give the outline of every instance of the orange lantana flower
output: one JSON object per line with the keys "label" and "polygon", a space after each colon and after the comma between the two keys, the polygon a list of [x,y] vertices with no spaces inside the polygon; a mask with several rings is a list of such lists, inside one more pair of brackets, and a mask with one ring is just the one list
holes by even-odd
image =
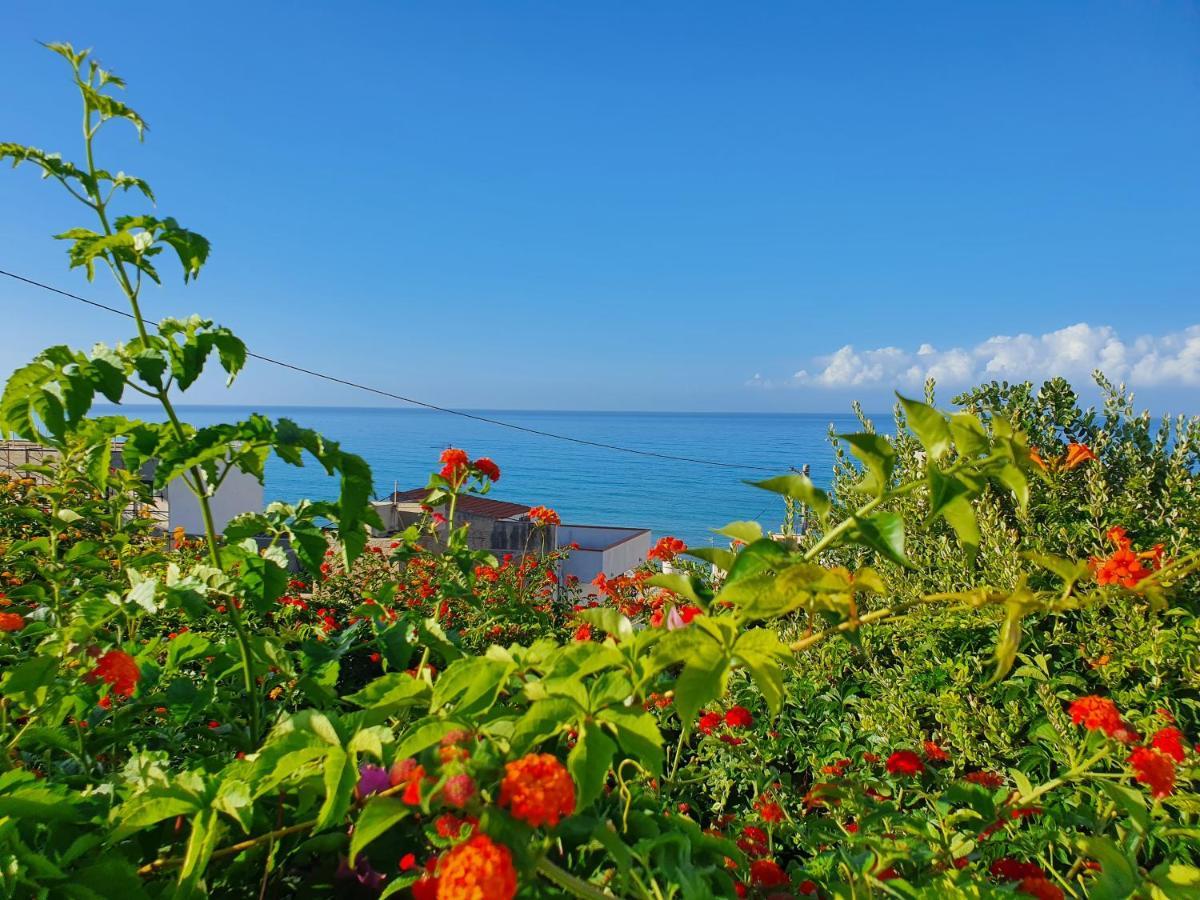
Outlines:
{"label": "orange lantana flower", "polygon": [[510,851],[484,834],[476,834],[446,854],[438,871],[437,900],[510,900],[516,894],[517,878]]}

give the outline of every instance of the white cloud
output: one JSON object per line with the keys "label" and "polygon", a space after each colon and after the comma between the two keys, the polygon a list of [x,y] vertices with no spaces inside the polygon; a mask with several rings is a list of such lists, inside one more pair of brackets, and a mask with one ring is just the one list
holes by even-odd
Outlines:
{"label": "white cloud", "polygon": [[[893,346],[862,350],[848,344],[829,355],[816,358],[811,365],[796,372],[786,384],[841,388],[872,386],[915,387],[932,377],[945,386],[963,386],[992,379],[1033,380],[1061,376],[1077,380],[1086,378],[1098,368],[1111,378],[1135,386],[1200,386],[1200,324],[1163,336],[1141,336],[1125,342],[1112,326],[1080,323],[1038,336],[1027,334],[993,336],[970,348],[955,347],[941,350],[926,342],[911,352]],[[766,388],[778,385],[758,374],[749,382]]]}

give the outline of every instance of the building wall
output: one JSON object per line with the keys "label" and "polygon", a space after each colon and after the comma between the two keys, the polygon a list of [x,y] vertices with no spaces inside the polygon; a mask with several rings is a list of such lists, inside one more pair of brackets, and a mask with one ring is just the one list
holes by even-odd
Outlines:
{"label": "building wall", "polygon": [[651,536],[649,530],[617,527],[595,526],[563,525],[558,528],[557,538],[559,547],[566,547],[573,543],[579,544],[581,549],[571,551],[568,559],[562,563],[560,577],[575,576],[585,587],[602,571],[607,578],[615,577],[636,567],[644,561],[651,546]]}
{"label": "building wall", "polygon": [[[261,512],[264,507],[264,487],[252,476],[235,469],[230,471],[210,501],[216,530],[219,534],[233,517],[247,512]],[[204,524],[198,499],[181,479],[175,479],[167,485],[165,492],[168,506],[168,531],[180,527],[188,534],[200,534],[204,532]]]}

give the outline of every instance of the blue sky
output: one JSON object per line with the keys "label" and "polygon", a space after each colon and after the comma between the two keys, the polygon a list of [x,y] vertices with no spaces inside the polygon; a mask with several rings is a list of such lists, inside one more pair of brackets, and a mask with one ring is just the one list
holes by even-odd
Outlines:
{"label": "blue sky", "polygon": [[[66,40],[89,47],[131,84],[126,96],[152,126],[143,146],[115,127],[100,147],[101,163],[151,180],[160,209],[213,240],[211,263],[194,286],[173,278],[147,302],[152,314],[203,312],[234,328],[254,349],[443,404],[481,408],[837,410],[853,396],[878,409],[892,385],[910,386],[932,370],[949,385],[981,375],[1081,374],[1102,360],[1150,402],[1195,411],[1200,375],[1200,14],[1192,3],[433,3],[162,5],[126,16],[94,4],[10,3],[0,35],[0,137],[78,155],[78,109],[64,65],[34,40]],[[48,236],[87,221],[83,210],[25,169],[0,173],[0,266],[113,302],[116,289],[65,270],[64,248]],[[50,343],[81,345],[127,336],[123,323],[0,278],[0,367],[7,371]],[[199,386],[196,402],[364,404],[370,398],[256,365],[229,397],[213,382]]]}

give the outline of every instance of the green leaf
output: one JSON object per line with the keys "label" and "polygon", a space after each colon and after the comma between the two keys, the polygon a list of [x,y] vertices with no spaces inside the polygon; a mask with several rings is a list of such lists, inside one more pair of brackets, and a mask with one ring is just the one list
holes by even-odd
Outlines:
{"label": "green leaf", "polygon": [[999,632],[993,658],[995,665],[994,673],[987,683],[995,684],[1005,677],[1012,668],[1020,645],[1022,633],[1021,622],[1027,610],[1025,603],[1011,599],[1006,605],[1006,615]]}
{"label": "green leaf", "polygon": [[1072,560],[1050,554],[1031,551],[1023,551],[1020,556],[1057,575],[1064,583],[1068,587],[1085,578],[1090,574],[1090,568],[1086,562]]}
{"label": "green leaf", "polygon": [[1154,888],[1150,896],[1155,900],[1194,900],[1200,896],[1200,868],[1180,863],[1162,862],[1149,874]]}
{"label": "green leaf", "polygon": [[406,672],[392,672],[375,679],[358,692],[343,698],[347,701],[363,708],[383,710],[390,714],[408,706],[420,705],[430,700],[430,687],[424,680],[415,678]]}
{"label": "green leaf", "polygon": [[856,487],[860,492],[882,496],[890,486],[892,472],[895,464],[895,449],[885,437],[872,433],[865,432],[861,433],[837,435],[839,439],[844,440],[850,447],[851,453],[862,462],[867,473]]}
{"label": "green leaf", "polygon": [[451,719],[444,719],[426,718],[416,723],[407,731],[397,747],[395,755],[395,759],[403,759],[414,756],[437,743],[446,735],[453,731],[459,730],[464,727],[462,723]]}
{"label": "green leaf", "polygon": [[737,555],[730,550],[724,548],[710,547],[702,547],[700,548],[690,548],[685,551],[686,555],[696,558],[714,565],[722,571],[728,572],[734,563]]}
{"label": "green leaf", "polygon": [[29,658],[10,669],[0,683],[0,692],[7,698],[16,700],[30,706],[40,703],[44,698],[46,690],[54,681],[59,665],[59,660],[56,656],[42,655]]}
{"label": "green leaf", "polygon": [[673,574],[657,574],[648,579],[646,583],[652,586],[660,587],[670,591],[706,609],[708,600],[701,598],[698,589],[702,586],[702,582],[694,576],[689,575],[672,573]]}
{"label": "green leaf", "polygon": [[596,726],[583,725],[580,729],[576,745],[568,755],[567,767],[576,785],[577,795],[576,810],[586,808],[601,793],[616,750],[616,744]]}
{"label": "green leaf", "polygon": [[622,750],[637,760],[652,773],[660,772],[664,761],[663,738],[654,717],[644,710],[615,706],[611,706],[597,712],[596,719],[612,727]]}
{"label": "green leaf", "polygon": [[744,578],[772,570],[778,570],[794,561],[791,554],[781,543],[769,538],[762,538],[746,546],[739,553],[725,580],[726,585],[737,582]]}
{"label": "green leaf", "polygon": [[869,547],[896,564],[909,568],[914,568],[904,555],[905,544],[903,519],[897,514],[887,511],[880,511],[867,516],[854,516],[854,525],[849,534],[849,539],[853,542]]}
{"label": "green leaf", "polygon": [[437,680],[433,689],[430,711],[435,712],[447,704],[458,700],[454,704],[455,711],[460,714],[485,712],[495,701],[516,664],[509,660],[499,660],[486,657],[464,657],[451,664]]}
{"label": "green leaf", "polygon": [[812,509],[824,526],[827,521],[832,504],[828,494],[815,486],[808,477],[800,474],[787,474],[760,481],[751,481],[747,483],[759,488],[775,492],[800,501]]}
{"label": "green leaf", "polygon": [[1143,835],[1148,833],[1150,826],[1150,820],[1144,792],[1113,782],[1103,780],[1099,780],[1094,783],[1126,814],[1136,830]]}
{"label": "green leaf", "polygon": [[739,541],[745,544],[750,544],[762,538],[763,532],[759,523],[751,521],[734,521],[719,529],[713,529],[715,533],[728,537],[735,541]]}
{"label": "green leaf", "polygon": [[933,407],[923,402],[906,398],[898,393],[896,395],[903,406],[908,424],[923,445],[931,461],[937,461],[949,451],[951,446],[951,432],[944,415]]}
{"label": "green leaf", "polygon": [[359,854],[366,846],[409,815],[411,809],[399,799],[392,797],[372,797],[366,804],[356,819],[350,843],[348,857],[353,865]]}
{"label": "green leaf", "polygon": [[331,747],[327,752],[323,769],[323,778],[325,793],[325,798],[317,817],[317,830],[323,829],[341,820],[351,805],[353,792],[357,782],[357,772],[352,757],[339,747]]}
{"label": "green leaf", "polygon": [[1001,468],[997,476],[997,480],[1011,491],[1016,499],[1021,510],[1024,511],[1028,505],[1030,493],[1026,475],[1016,464],[1008,463]]}
{"label": "green leaf", "polygon": [[85,817],[76,796],[62,791],[38,785],[17,787],[0,794],[0,818],[9,817],[28,820],[32,822],[42,821],[49,822],[77,822]]}
{"label": "green leaf", "polygon": [[533,702],[516,723],[509,741],[512,753],[516,755],[523,755],[531,751],[545,740],[574,725],[584,716],[585,712],[578,704],[564,697],[555,696]]}
{"label": "green leaf", "polygon": [[1131,896],[1140,882],[1136,869],[1136,864],[1131,862],[1120,848],[1109,838],[1098,835],[1078,837],[1076,845],[1081,853],[1101,863],[1101,870],[1089,886],[1088,895],[1103,900],[1114,900]]}
{"label": "green leaf", "polygon": [[699,646],[697,653],[691,657],[675,683],[675,702],[676,710],[685,729],[689,730],[694,727],[699,710],[725,693],[730,660],[714,640],[709,640]]}
{"label": "green leaf", "polygon": [[981,455],[987,452],[989,448],[989,440],[985,429],[977,417],[968,413],[960,412],[951,415],[949,426],[957,449],[960,455],[970,457]]}
{"label": "green leaf", "polygon": [[777,716],[781,708],[784,690],[782,669],[780,663],[790,657],[790,652],[774,630],[755,628],[742,633],[736,642],[733,651],[733,663],[743,665],[750,673],[773,714]]}
{"label": "green leaf", "polygon": [[175,898],[186,898],[193,895],[213,853],[225,831],[216,811],[211,809],[204,809],[194,815],[190,822],[190,834],[178,876],[175,894]]}

